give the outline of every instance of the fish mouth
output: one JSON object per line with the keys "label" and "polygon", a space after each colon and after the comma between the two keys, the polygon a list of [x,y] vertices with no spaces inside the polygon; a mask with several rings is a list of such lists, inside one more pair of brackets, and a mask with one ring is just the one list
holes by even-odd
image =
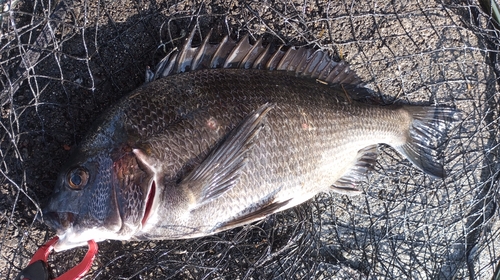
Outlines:
{"label": "fish mouth", "polygon": [[144,228],[147,222],[151,216],[156,194],[156,185],[155,180],[152,180],[151,186],[146,199],[146,204],[143,217],[141,221],[142,228]]}
{"label": "fish mouth", "polygon": [[117,234],[121,226],[120,224],[108,225],[106,227],[102,226],[90,226],[85,224],[81,225],[77,213],[67,212],[48,211],[44,213],[44,221],[51,229],[55,231],[59,239],[53,246],[55,251],[58,252],[82,246],[87,246],[89,240],[93,240],[97,242],[103,241],[109,239],[116,239],[121,240],[128,239],[130,236],[121,236]]}
{"label": "fish mouth", "polygon": [[53,245],[54,250],[57,252],[63,251],[87,245],[90,240],[94,240],[96,242],[100,242],[108,239],[127,240],[129,237],[120,238],[116,235],[116,231],[104,229],[105,228],[94,228],[82,230],[77,226],[73,226],[68,228],[62,233],[58,233],[59,240]]}
{"label": "fish mouth", "polygon": [[57,234],[59,238],[59,240],[53,245],[54,251],[59,252],[87,245],[89,239],[87,240],[82,240],[82,238],[75,238],[77,237],[74,230],[73,231],[73,227],[72,227],[68,229],[62,234]]}
{"label": "fish mouth", "polygon": [[[83,240],[76,232],[74,227],[74,223],[76,218],[76,214],[69,212],[45,212],[44,215],[44,222],[51,228],[57,232],[59,239],[53,246],[55,251],[58,252],[86,245],[88,240]],[[86,237],[82,238],[85,239]]]}

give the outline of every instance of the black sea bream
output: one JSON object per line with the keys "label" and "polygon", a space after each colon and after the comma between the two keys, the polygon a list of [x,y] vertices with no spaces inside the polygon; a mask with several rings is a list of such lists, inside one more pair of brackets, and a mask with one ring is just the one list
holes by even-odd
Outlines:
{"label": "black sea bream", "polygon": [[369,90],[356,86],[359,82],[355,74],[349,70],[345,62],[334,62],[324,52],[301,48],[271,53],[259,40],[252,46],[245,37],[238,44],[227,38],[215,46],[204,41],[198,48],[191,48],[192,33],[181,51],[173,53],[164,60],[154,75],[150,71],[149,79],[153,80],[125,97],[101,117],[63,168],[44,216],[46,223],[56,230],[60,240],[55,246],[55,250],[63,250],[86,244],[87,240],[102,241],[108,239],[125,240],[178,239],[204,236],[252,222],[307,201],[320,192],[335,191],[344,194],[360,194],[355,184],[362,180],[375,159],[379,142],[390,145],[425,172],[435,177],[444,177],[445,173],[439,156],[448,131],[457,114],[452,108],[366,104],[355,100]]}

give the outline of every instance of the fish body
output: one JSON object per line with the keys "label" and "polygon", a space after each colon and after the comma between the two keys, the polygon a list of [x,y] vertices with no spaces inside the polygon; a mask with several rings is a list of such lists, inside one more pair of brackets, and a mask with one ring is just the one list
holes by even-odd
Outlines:
{"label": "fish body", "polygon": [[333,83],[326,85],[309,75],[298,75],[293,71],[272,71],[264,69],[224,69],[204,69],[171,75],[151,82],[131,93],[102,116],[75,152],[59,176],[54,193],[45,212],[45,220],[61,237],[54,249],[63,250],[83,245],[90,239],[98,241],[109,239],[128,240],[177,239],[204,236],[252,222],[304,202],[321,192],[334,191],[346,194],[359,194],[356,183],[363,180],[366,172],[376,159],[376,144],[384,143],[393,147],[426,172],[436,177],[444,177],[444,170],[438,159],[440,146],[455,112],[447,108],[365,104],[352,99],[349,86]]}

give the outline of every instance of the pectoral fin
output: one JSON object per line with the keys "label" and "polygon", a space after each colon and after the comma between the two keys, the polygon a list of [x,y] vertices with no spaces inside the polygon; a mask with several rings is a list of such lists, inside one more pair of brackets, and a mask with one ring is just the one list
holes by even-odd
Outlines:
{"label": "pectoral fin", "polygon": [[361,182],[365,181],[366,175],[368,171],[372,169],[375,163],[378,154],[377,145],[372,145],[374,146],[369,146],[359,151],[354,166],[344,174],[341,178],[336,181],[332,187],[332,190],[338,193],[349,195],[357,195],[361,193],[361,190],[356,187]]}
{"label": "pectoral fin", "polygon": [[246,156],[253,146],[253,141],[262,126],[266,115],[274,106],[270,104],[264,104],[244,119],[236,128],[231,131],[219,146],[210,153],[204,161],[182,180],[179,187],[189,190],[191,194],[195,199],[197,206],[201,205],[218,197],[234,186],[238,180],[241,169],[244,165]]}

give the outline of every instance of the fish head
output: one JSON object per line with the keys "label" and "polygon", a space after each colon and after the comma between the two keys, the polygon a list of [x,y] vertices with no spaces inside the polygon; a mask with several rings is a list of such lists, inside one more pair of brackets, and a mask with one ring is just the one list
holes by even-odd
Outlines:
{"label": "fish head", "polygon": [[65,166],[58,177],[54,192],[47,206],[44,210],[44,222],[58,233],[59,240],[54,246],[55,251],[61,251],[86,245],[88,240],[102,241],[107,239],[124,240],[130,239],[136,232],[140,230],[151,203],[147,204],[154,195],[154,184],[152,178],[140,168],[133,153],[121,148],[110,152],[80,153]]}

